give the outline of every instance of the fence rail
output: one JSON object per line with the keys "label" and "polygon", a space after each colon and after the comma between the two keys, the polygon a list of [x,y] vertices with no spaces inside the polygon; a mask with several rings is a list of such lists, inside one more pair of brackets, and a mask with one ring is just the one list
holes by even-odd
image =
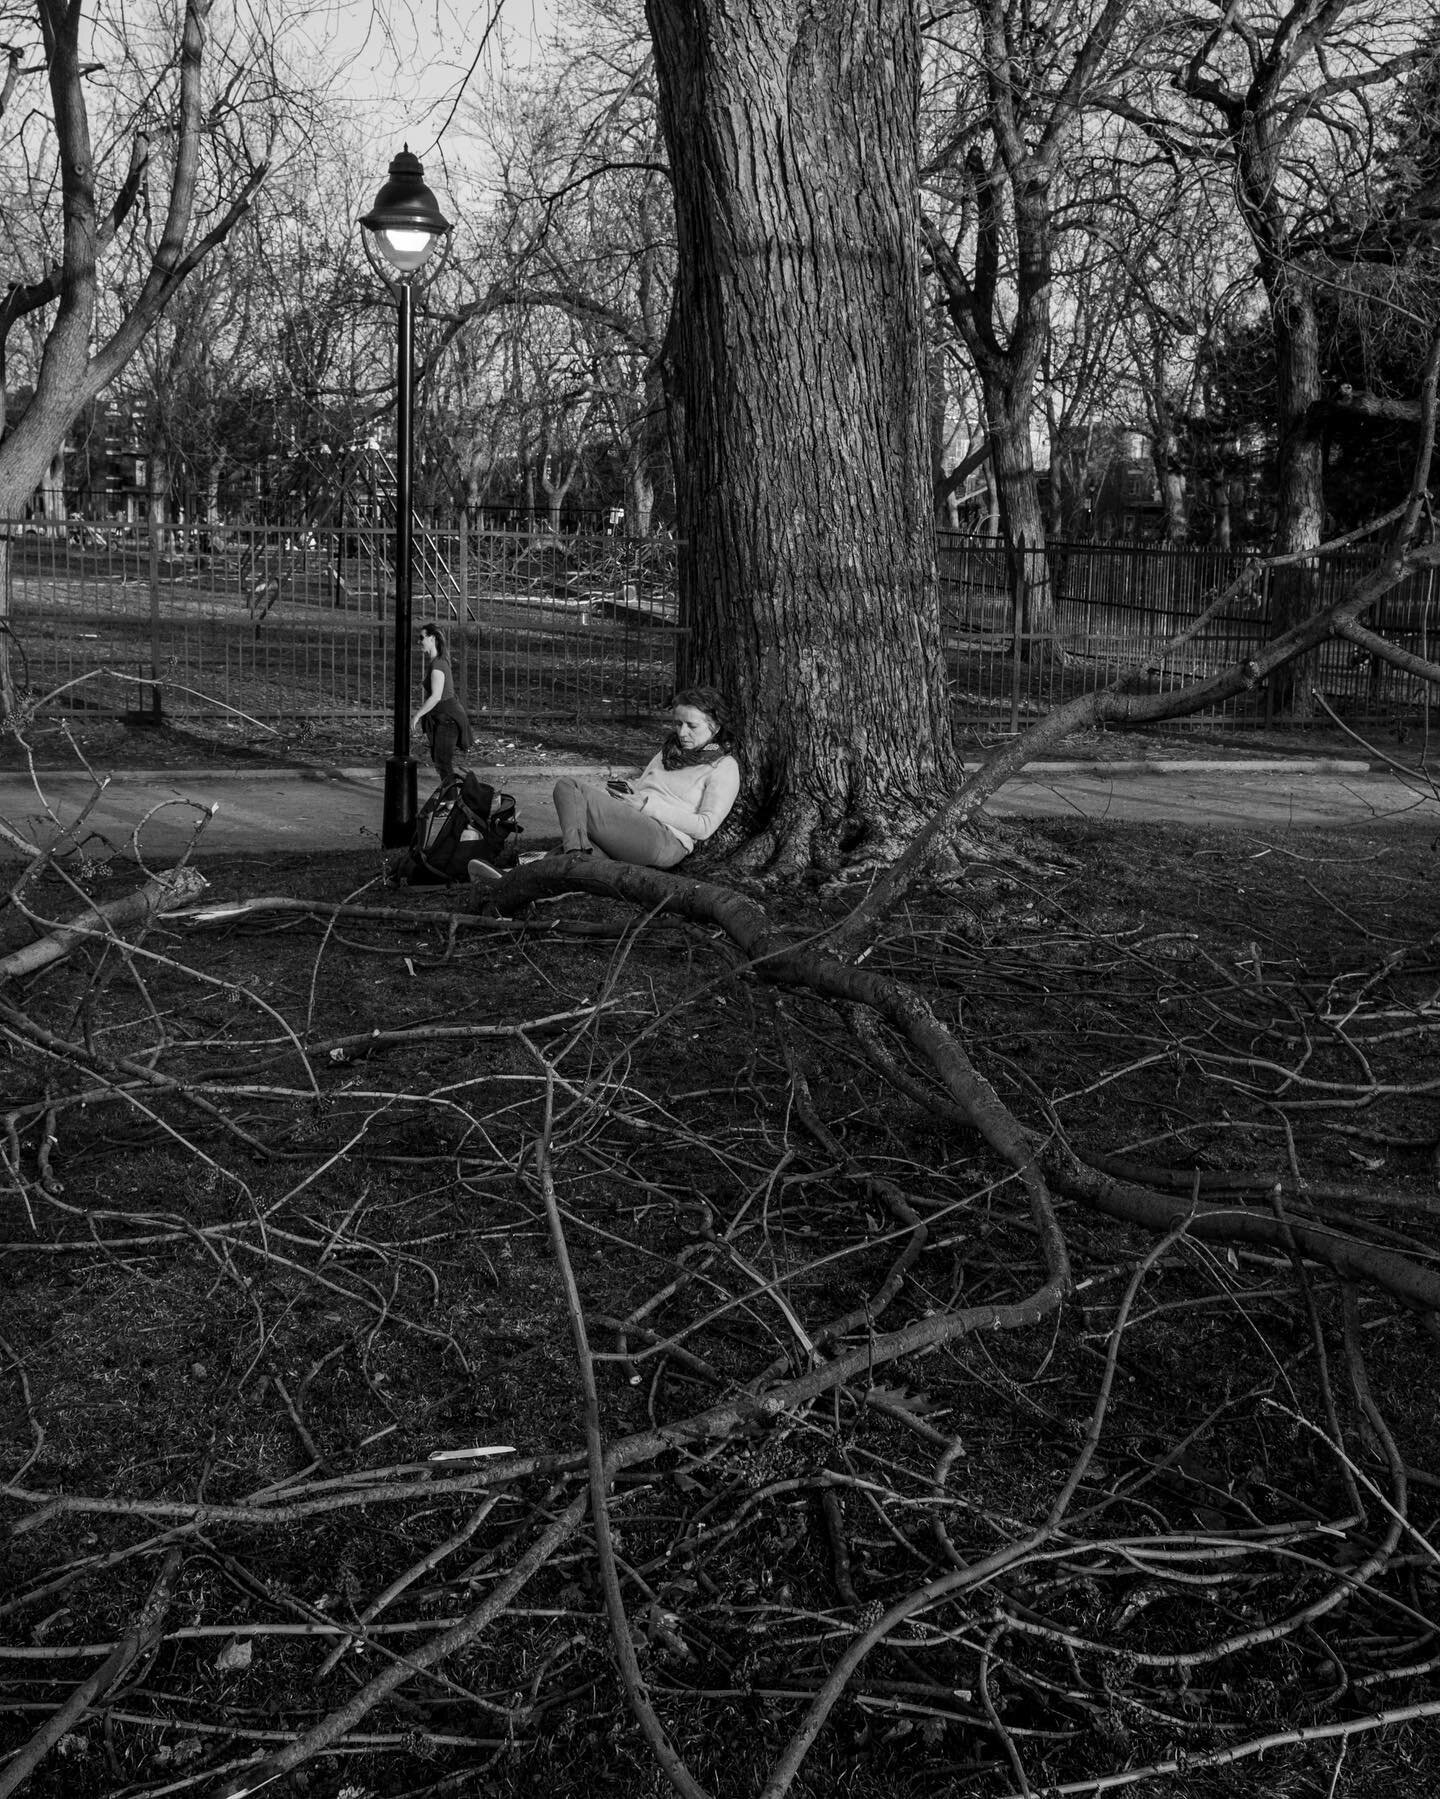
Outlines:
{"label": "fence rail", "polygon": [[[145,527],[105,528],[72,521],[67,526],[11,529],[9,613],[18,679],[34,694],[69,684],[72,705],[95,713],[135,711],[162,694],[165,713],[182,718],[225,707],[261,720],[388,717],[393,695],[393,536],[379,526],[324,530],[250,526],[150,533]],[[673,688],[678,646],[673,543],[610,536],[421,528],[415,534],[413,622],[433,621],[445,631],[459,682],[472,713],[499,721],[573,719],[599,711],[641,716],[662,708]]]}
{"label": "fence rail", "polygon": [[[1014,730],[1065,700],[1127,675],[1140,677],[1144,690],[1160,693],[1183,687],[1246,661],[1271,636],[1287,583],[1303,585],[1306,611],[1327,605],[1376,564],[1373,553],[1355,550],[1315,558],[1301,569],[1264,569],[1250,588],[1223,603],[1179,649],[1160,659],[1160,650],[1187,630],[1244,571],[1246,558],[1209,549],[1083,542],[1057,542],[1025,559],[1020,631],[1016,630],[1012,577],[1004,545],[994,540],[942,533],[939,541],[940,615],[956,722]],[[1309,677],[1337,714],[1356,724],[1388,723],[1421,713],[1430,703],[1430,684],[1338,639],[1321,646]],[[1440,646],[1440,571],[1433,564],[1413,571],[1377,603],[1366,622],[1397,646],[1430,661]],[[1269,690],[1262,684],[1186,721],[1201,726],[1226,720],[1259,726],[1272,724]]]}
{"label": "fence rail", "polygon": [[[59,703],[99,716],[161,707],[170,717],[199,717],[221,706],[263,721],[387,718],[392,700],[393,535],[377,525],[322,529],[255,525],[156,530],[71,521],[9,527],[8,612],[14,678],[33,695],[66,689]],[[421,525],[415,539],[414,616],[446,630],[462,692],[476,719],[499,725],[650,716],[666,704],[683,659],[673,542],[592,532],[559,533],[515,527],[460,530]],[[1243,559],[1213,551],[1094,543],[1056,543],[1026,565],[1020,630],[1004,547],[992,540],[942,532],[938,545],[942,634],[957,726],[1013,731],[1065,699],[1142,669],[1240,573]],[[1159,692],[1242,662],[1268,636],[1281,596],[1277,571],[1266,571],[1247,594],[1224,605],[1145,682]],[[1429,703],[1428,684],[1337,640],[1320,651],[1313,680],[1340,715],[1372,725],[1419,712]],[[1440,569],[1416,569],[1372,611],[1369,623],[1399,646],[1432,660],[1440,630]],[[1302,571],[1311,604],[1323,604],[1370,565],[1363,553],[1348,551]],[[1196,719],[1267,723],[1265,693],[1258,689]]]}

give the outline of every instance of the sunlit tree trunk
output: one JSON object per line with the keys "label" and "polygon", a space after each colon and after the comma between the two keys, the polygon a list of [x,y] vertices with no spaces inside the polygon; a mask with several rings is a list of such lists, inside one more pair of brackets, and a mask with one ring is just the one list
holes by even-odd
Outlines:
{"label": "sunlit tree trunk", "polygon": [[1046,535],[1031,438],[1031,383],[1026,378],[1017,389],[1004,380],[981,373],[1000,527],[1008,558],[1015,626],[1020,638],[1020,652],[1024,660],[1045,652],[1052,644],[1055,622],[1052,585],[1046,549]]}
{"label": "sunlit tree trunk", "polygon": [[63,519],[66,514],[64,491],[65,450],[63,442],[57,449],[48,464],[39,489],[39,498],[43,515],[52,521]]}
{"label": "sunlit tree trunk", "polygon": [[164,553],[170,549],[169,510],[170,475],[164,453],[152,446],[147,458],[146,481],[146,508],[150,533],[159,550]]}
{"label": "sunlit tree trunk", "polygon": [[[1315,550],[1324,537],[1324,442],[1313,421],[1321,394],[1321,374],[1313,284],[1302,272],[1272,266],[1266,273],[1275,328],[1278,412],[1277,513],[1273,549],[1281,555]],[[1278,634],[1309,617],[1320,603],[1318,558],[1276,569],[1271,584],[1271,629]],[[1276,714],[1307,723],[1314,714],[1314,684],[1318,676],[1318,651],[1284,664],[1270,679],[1271,703]]]}
{"label": "sunlit tree trunk", "polygon": [[676,369],[683,422],[682,617],[692,634],[692,669],[724,686],[740,706],[748,858],[782,870],[821,864],[862,843],[884,848],[928,806],[953,767],[939,635],[916,212],[919,16],[915,0],[647,0],[676,202],[679,253]]}
{"label": "sunlit tree trunk", "polygon": [[1212,542],[1218,548],[1229,551],[1232,543],[1232,507],[1229,480],[1222,477],[1211,482],[1212,526]]}
{"label": "sunlit tree trunk", "polygon": [[220,523],[219,495],[220,485],[228,459],[226,449],[221,445],[207,473],[205,489],[204,506],[205,522],[214,525]]}
{"label": "sunlit tree trunk", "polygon": [[625,532],[628,537],[644,538],[649,536],[655,496],[654,484],[648,469],[643,461],[633,461],[627,473],[625,500]]}
{"label": "sunlit tree trunk", "polygon": [[548,529],[551,535],[558,535],[561,529],[562,509],[579,468],[578,457],[567,462],[563,454],[546,454],[542,460],[539,479],[546,498]]}
{"label": "sunlit tree trunk", "polygon": [[1184,473],[1180,465],[1176,436],[1169,422],[1169,407],[1160,408],[1159,420],[1151,439],[1152,457],[1164,512],[1164,537],[1167,544],[1177,546],[1184,543],[1188,534],[1188,522]]}
{"label": "sunlit tree trunk", "polygon": [[1001,525],[999,491],[992,460],[988,458],[982,468],[986,487],[986,511],[982,530],[984,535],[993,538],[1001,535]]}

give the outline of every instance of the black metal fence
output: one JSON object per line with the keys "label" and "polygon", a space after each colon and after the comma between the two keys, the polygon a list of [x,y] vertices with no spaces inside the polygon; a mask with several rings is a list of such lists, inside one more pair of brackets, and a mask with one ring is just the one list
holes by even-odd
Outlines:
{"label": "black metal fence", "polygon": [[[211,715],[217,706],[267,722],[388,718],[391,702],[393,535],[382,526],[170,528],[66,523],[11,526],[7,594],[14,678],[33,695],[63,690],[57,703],[97,715],[159,707],[172,717]],[[673,539],[634,540],[601,530],[554,533],[509,522],[500,528],[418,528],[413,613],[446,629],[461,689],[478,721],[505,725],[648,716],[665,706],[682,659]],[[1016,729],[1066,698],[1143,668],[1240,573],[1242,558],[1213,551],[1099,543],[1054,543],[1024,571],[1029,600],[1017,633],[1011,576],[1003,546],[990,539],[943,533],[939,544],[942,626],[956,725],[993,732]],[[1273,571],[1212,617],[1145,682],[1156,691],[1187,683],[1243,660],[1269,635],[1277,597]],[[1390,722],[1429,704],[1428,684],[1337,641],[1322,649],[1314,682],[1339,714],[1358,723]],[[1419,568],[1381,601],[1367,621],[1394,642],[1430,660],[1440,634],[1440,569]],[[1369,566],[1362,551],[1316,560],[1312,602],[1325,603]],[[1268,723],[1263,688],[1193,721]]]}
{"label": "black metal fence", "polygon": [[[124,713],[159,705],[172,717],[212,715],[217,706],[261,721],[387,717],[393,697],[393,534],[383,527],[209,527],[161,530],[70,523],[11,528],[10,618],[16,678],[34,695],[65,689],[59,701],[93,713]],[[476,719],[504,722],[650,714],[668,703],[678,653],[673,542],[600,533],[420,528],[414,542],[413,617],[444,629],[461,690]]]}
{"label": "black metal fence", "polygon": [[[1243,573],[1244,556],[1209,549],[1089,542],[1058,542],[1027,558],[1023,573],[1028,602],[1016,632],[1012,576],[1004,545],[995,540],[942,532],[939,545],[942,626],[957,723],[1013,731],[1064,700],[1145,670]],[[1216,608],[1197,632],[1141,679],[1144,690],[1165,693],[1245,662],[1273,634],[1282,581],[1304,579],[1309,608],[1326,607],[1375,566],[1375,552],[1356,549],[1314,558],[1304,569],[1263,569],[1254,584]],[[1349,723],[1373,725],[1420,714],[1432,702],[1430,685],[1336,639],[1320,649],[1310,678],[1329,706]],[[1440,651],[1440,569],[1431,564],[1414,570],[1373,607],[1365,623],[1399,647],[1432,661]],[[1261,727],[1272,724],[1270,691],[1264,683],[1185,722],[1202,726],[1227,721]]]}

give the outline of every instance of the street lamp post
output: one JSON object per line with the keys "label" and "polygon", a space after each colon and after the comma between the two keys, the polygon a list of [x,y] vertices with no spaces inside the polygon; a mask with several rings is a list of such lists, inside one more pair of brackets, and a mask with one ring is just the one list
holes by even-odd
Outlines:
{"label": "street lamp post", "polygon": [[[386,849],[408,844],[413,833],[417,802],[417,765],[410,751],[411,610],[413,557],[413,505],[412,501],[415,291],[423,264],[452,228],[423,178],[422,164],[405,146],[393,160],[372,209],[360,219],[367,258],[398,301],[396,511],[393,724],[392,752],[386,761],[381,841]],[[393,275],[381,264],[371,246],[371,235]]]}

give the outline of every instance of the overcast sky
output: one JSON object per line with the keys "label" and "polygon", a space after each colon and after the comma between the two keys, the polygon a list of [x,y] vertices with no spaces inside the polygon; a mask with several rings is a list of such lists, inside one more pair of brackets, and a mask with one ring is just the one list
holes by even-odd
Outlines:
{"label": "overcast sky", "polygon": [[339,91],[349,100],[367,137],[375,142],[377,168],[381,171],[404,140],[423,159],[435,153],[437,137],[444,132],[444,149],[453,153],[454,111],[459,97],[479,98],[506,69],[526,69],[543,54],[544,39],[553,28],[554,0],[503,0],[499,26],[482,52],[481,43],[494,0],[324,0],[311,12],[307,29],[320,56],[341,68]]}

